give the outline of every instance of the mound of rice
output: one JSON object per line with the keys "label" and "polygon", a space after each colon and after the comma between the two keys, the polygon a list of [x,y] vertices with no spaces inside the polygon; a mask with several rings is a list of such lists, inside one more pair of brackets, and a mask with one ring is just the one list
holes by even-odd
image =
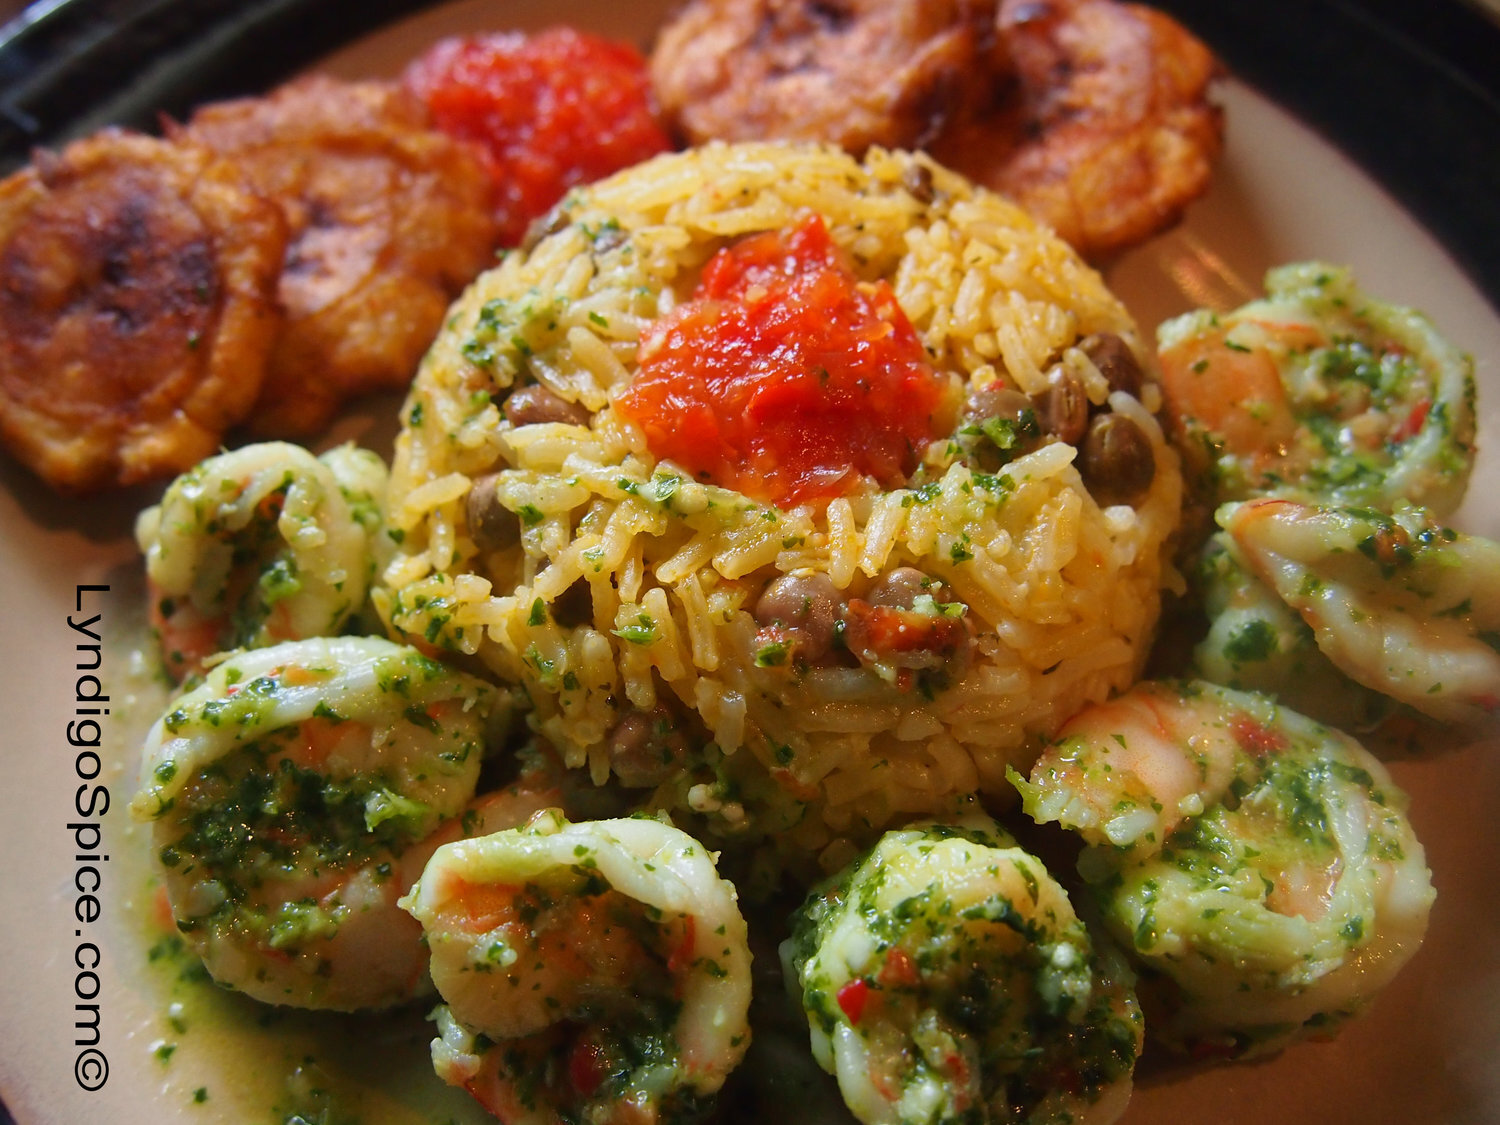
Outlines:
{"label": "mound of rice", "polygon": [[[619,733],[628,716],[649,717],[663,746],[686,744],[638,794],[641,804],[669,808],[719,846],[765,838],[834,866],[877,829],[911,814],[939,813],[961,794],[1007,792],[1006,765],[1026,771],[1044,739],[1075,711],[1136,679],[1153,631],[1182,489],[1177,462],[1151,412],[1160,404],[1154,380],[1136,398],[1111,389],[1077,342],[1089,333],[1115,333],[1147,357],[1129,314],[1067,246],[1012,205],[917,156],[872,150],[862,164],[830,148],[724,144],[658,158],[568,197],[530,250],[515,252],[471,286],[423,363],[404,410],[390,490],[390,520],[403,540],[377,591],[377,605],[393,633],[476,658],[497,678],[525,689],[533,727],[601,785],[618,770]],[[690,296],[709,257],[749,233],[783,230],[815,211],[863,280],[887,278],[935,366],[979,387],[994,383],[1037,394],[1059,362],[1079,376],[1092,402],[1129,416],[1150,440],[1157,472],[1134,506],[1100,506],[1082,483],[1073,445],[1050,440],[991,474],[972,469],[951,443],[933,443],[911,487],[884,490],[872,483],[831,501],[782,509],[707,483],[651,455],[642,433],[616,412],[611,399],[630,385],[642,330]],[[822,574],[851,599],[900,566],[920,569],[961,601],[971,639],[967,659],[935,688],[850,659],[800,666],[758,660],[756,600],[776,576]],[[512,425],[500,411],[510,389],[534,382],[584,409],[575,420]],[[515,520],[515,542],[479,544],[468,495],[479,481]]]}

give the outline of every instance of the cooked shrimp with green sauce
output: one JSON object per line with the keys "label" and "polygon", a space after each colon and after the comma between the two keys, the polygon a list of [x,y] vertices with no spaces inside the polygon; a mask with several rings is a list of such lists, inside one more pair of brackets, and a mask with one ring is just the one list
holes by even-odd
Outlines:
{"label": "cooked shrimp with green sauce", "polygon": [[814,891],[793,920],[793,935],[782,947],[783,960],[809,1021],[813,1052],[822,1068],[835,1075],[847,1107],[865,1125],[909,1125],[964,1122],[1099,1123],[1117,1120],[1128,1101],[1144,1032],[1130,974],[1118,956],[1096,947],[1058,882],[999,826],[982,815],[951,825],[926,823],[885,833],[874,849]]}
{"label": "cooked shrimp with green sauce", "polygon": [[1235,506],[1222,513],[1225,529],[1253,575],[1310,629],[1320,652],[1348,678],[1441,722],[1476,726],[1500,712],[1500,543],[1445,528],[1417,509],[1405,508],[1392,515],[1356,508],[1337,508],[1267,498]]}
{"label": "cooked shrimp with green sauce", "polygon": [[[1209,626],[1192,650],[1191,671],[1194,676],[1222,686],[1274,695],[1279,702],[1320,722],[1351,732],[1373,731],[1399,711],[1395,701],[1348,678],[1320,648],[1315,633],[1295,610],[1255,573],[1233,538],[1221,528],[1206,541],[1191,570],[1191,578]],[[1226,504],[1217,514],[1222,517],[1234,508]]]}
{"label": "cooked shrimp with green sauce", "polygon": [[718,875],[710,852],[668,822],[644,817],[570,823],[552,809],[519,828],[439,847],[402,905],[421,923],[431,955],[432,978],[446,1005],[437,1012],[440,1037],[433,1042],[434,1067],[445,1081],[465,1089],[508,1125],[585,1121],[597,1125],[684,1122],[700,1118],[749,1045],[750,958],[746,927],[732,886]]}
{"label": "cooked shrimp with green sauce", "polygon": [[1154,1041],[1208,1057],[1243,1057],[1272,1052],[1307,1034],[1327,1034],[1364,1007],[1421,945],[1434,895],[1423,851],[1405,815],[1407,800],[1378,761],[1350,738],[1276,705],[1267,697],[1199,683],[1145,682],[1113,701],[1091,706],[1067,723],[1025,780],[1015,775],[1025,811],[1039,822],[1057,822],[1087,843],[1078,867],[1097,900],[1108,929],[1144,967],[1141,995]]}
{"label": "cooked shrimp with green sauce", "polygon": [[1159,352],[1169,415],[1192,464],[1207,462],[1216,502],[1266,495],[1292,495],[1331,503],[1389,509],[1403,500],[1429,508],[1441,518],[1455,509],[1463,495],[1474,458],[1475,396],[1471,359],[1443,338],[1423,314],[1374,299],[1361,291],[1348,270],[1310,261],[1278,267],[1266,275],[1267,296],[1226,314],[1201,309],[1164,323],[1158,328]]}
{"label": "cooked shrimp with green sauce", "polygon": [[223,651],[337,633],[366,597],[376,564],[375,544],[382,536],[386,469],[376,454],[346,446],[317,457],[297,445],[275,442],[247,446],[209,459],[174,480],[160,503],[140,513],[135,536],[146,561],[150,618],[160,640],[166,668],[177,681],[202,670],[205,659]]}
{"label": "cooked shrimp with green sauce", "polygon": [[153,844],[174,923],[217,982],[270,1004],[343,1010],[386,1007],[429,989],[420,928],[396,906],[438,844],[460,835],[458,822],[473,800],[496,689],[406,648],[378,638],[314,638],[241,653],[214,666],[200,686],[179,697],[147,734],[141,790],[130,807],[135,818],[153,821]]}

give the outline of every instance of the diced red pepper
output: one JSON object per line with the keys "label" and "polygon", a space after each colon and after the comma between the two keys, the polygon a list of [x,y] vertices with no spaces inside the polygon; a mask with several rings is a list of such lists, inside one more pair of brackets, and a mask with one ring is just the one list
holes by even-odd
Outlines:
{"label": "diced red pepper", "polygon": [[1288,742],[1284,735],[1266,726],[1247,714],[1239,713],[1232,721],[1229,729],[1239,747],[1254,757],[1262,757],[1268,754],[1278,753],[1286,749]]}
{"label": "diced red pepper", "polygon": [[852,1024],[857,1024],[863,1015],[869,996],[869,985],[864,978],[856,978],[843,985],[836,994],[836,1002]]}
{"label": "diced red pepper", "polygon": [[1419,432],[1425,423],[1433,404],[1430,399],[1425,398],[1418,402],[1405,419],[1392,433],[1392,442],[1399,443],[1408,440]]}
{"label": "diced red pepper", "polygon": [[848,605],[851,631],[850,646],[857,649],[866,649],[876,657],[919,650],[933,652],[951,652],[962,643],[967,633],[967,627],[961,618],[887,606],[874,606],[860,599],[850,599]]}
{"label": "diced red pepper", "polygon": [[574,1090],[585,1098],[593,1096],[608,1073],[608,1060],[602,1044],[592,1035],[584,1034],[576,1040],[568,1058],[568,1071],[569,1081]]}

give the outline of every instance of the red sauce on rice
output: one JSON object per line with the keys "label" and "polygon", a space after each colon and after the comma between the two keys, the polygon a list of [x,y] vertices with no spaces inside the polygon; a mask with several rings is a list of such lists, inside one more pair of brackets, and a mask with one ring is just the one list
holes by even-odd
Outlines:
{"label": "red sauce on rice", "polygon": [[843,261],[820,216],[810,215],[789,231],[757,234],[719,252],[709,263],[692,298],[658,320],[643,334],[634,384],[617,400],[618,411],[641,427],[655,456],[676,462],[699,478],[783,506],[846,494],[864,475],[889,488],[903,485],[919,461],[922,449],[946,428],[953,397],[950,380],[933,370],[915,331],[885,281],[861,282]]}

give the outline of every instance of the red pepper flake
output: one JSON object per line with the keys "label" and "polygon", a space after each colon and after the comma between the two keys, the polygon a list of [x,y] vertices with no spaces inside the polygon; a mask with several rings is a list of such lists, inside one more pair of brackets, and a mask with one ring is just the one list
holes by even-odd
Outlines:
{"label": "red pepper flake", "polygon": [[1240,713],[1231,721],[1229,729],[1239,747],[1254,757],[1262,757],[1268,754],[1281,752],[1287,748],[1288,741],[1285,735],[1270,728],[1247,714]]}
{"label": "red pepper flake", "polygon": [[583,1034],[574,1044],[568,1056],[568,1075],[571,1086],[577,1093],[586,1098],[591,1097],[598,1089],[609,1072],[607,1055],[601,1043],[593,1035]]}
{"label": "red pepper flake", "polygon": [[972,1099],[967,1095],[970,1079],[970,1069],[967,1061],[960,1053],[950,1052],[944,1056],[944,1068],[952,1080],[956,1093],[954,1109],[961,1113],[970,1106]]}
{"label": "red pepper flake", "polygon": [[1393,442],[1398,443],[1405,442],[1417,434],[1424,425],[1432,406],[1431,398],[1424,398],[1418,402],[1405,419],[1392,433],[1391,437]]}
{"label": "red pepper flake", "polygon": [[950,430],[958,396],[953,381],[934,370],[916,333],[886,281],[862,282],[840,255],[821,217],[810,213],[789,230],[755,234],[719,252],[707,265],[693,297],[656,321],[642,336],[635,381],[615,402],[620,413],[642,428],[653,454],[682,465],[697,477],[784,506],[843,495],[868,476],[887,488],[904,485],[929,441]]}
{"label": "red pepper flake", "polygon": [[869,986],[865,978],[856,978],[843,985],[836,994],[836,1001],[852,1025],[859,1023],[865,1009],[869,996]]}

